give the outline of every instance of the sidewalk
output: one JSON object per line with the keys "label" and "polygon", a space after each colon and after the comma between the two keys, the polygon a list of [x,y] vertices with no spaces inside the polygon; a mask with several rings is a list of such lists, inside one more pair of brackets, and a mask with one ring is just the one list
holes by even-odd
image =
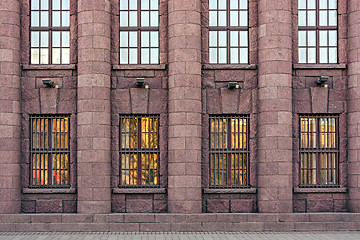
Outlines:
{"label": "sidewalk", "polygon": [[24,233],[0,233],[0,240],[53,240],[116,240],[185,240],[238,240],[236,239],[245,240],[328,240],[360,240],[360,231],[356,232],[286,232],[282,233],[278,232],[250,232],[228,233],[148,233],[106,233],[102,232],[86,233],[71,232],[63,233],[50,233],[46,232]]}

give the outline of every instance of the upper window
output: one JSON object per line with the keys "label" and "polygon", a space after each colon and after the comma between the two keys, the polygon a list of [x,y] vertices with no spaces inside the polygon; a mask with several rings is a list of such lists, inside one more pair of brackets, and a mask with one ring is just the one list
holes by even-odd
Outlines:
{"label": "upper window", "polygon": [[158,0],[120,0],[120,64],[159,64],[159,4]]}
{"label": "upper window", "polygon": [[159,173],[158,169],[159,161],[158,124],[158,117],[149,115],[145,116],[120,116],[120,153],[119,151],[120,159],[120,186],[154,186],[159,184]]}
{"label": "upper window", "polygon": [[31,64],[70,64],[70,0],[31,0],[31,10],[30,41],[31,42],[30,59]]}
{"label": "upper window", "polygon": [[325,64],[338,62],[337,43],[338,45],[337,20],[337,0],[298,0],[298,49],[299,63],[316,63]]}
{"label": "upper window", "polygon": [[249,30],[248,19],[248,0],[209,0],[209,64],[248,64],[249,60],[248,59],[249,46],[248,35]]}
{"label": "upper window", "polygon": [[338,156],[339,152],[338,141],[338,118],[334,116],[304,116],[300,118],[300,185],[334,185],[338,184]]}
{"label": "upper window", "polygon": [[58,116],[40,115],[30,116],[30,129],[31,134],[30,143],[30,163],[31,167],[30,176],[30,187],[69,187],[69,176],[70,144],[69,132],[70,128],[69,123],[69,116]]}
{"label": "upper window", "polygon": [[210,117],[210,178],[211,182],[210,185],[214,187],[234,187],[245,186],[249,184],[248,179],[248,165],[249,153],[248,134],[249,126],[248,122],[249,118],[245,116],[230,116],[226,117],[220,116]]}

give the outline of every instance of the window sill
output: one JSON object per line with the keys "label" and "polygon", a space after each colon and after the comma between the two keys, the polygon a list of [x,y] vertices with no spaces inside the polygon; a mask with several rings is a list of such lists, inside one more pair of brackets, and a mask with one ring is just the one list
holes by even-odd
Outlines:
{"label": "window sill", "polygon": [[75,70],[76,68],[76,64],[60,65],[53,64],[45,65],[32,65],[24,64],[26,65],[22,65],[22,69],[25,70]]}
{"label": "window sill", "polygon": [[166,189],[164,188],[113,188],[113,193],[116,194],[162,194],[166,193]]}
{"label": "window sill", "polygon": [[347,68],[346,64],[293,64],[293,68],[296,69],[345,69]]}
{"label": "window sill", "polygon": [[223,188],[225,189],[211,188],[206,188],[202,191],[206,194],[234,194],[238,193],[247,194],[253,194],[257,193],[257,190],[258,189],[250,187],[252,188],[233,188],[229,189]]}
{"label": "window sill", "polygon": [[74,188],[23,188],[22,191],[25,194],[71,194],[76,193],[76,189]]}
{"label": "window sill", "polygon": [[165,70],[166,68],[166,64],[152,65],[144,65],[138,64],[140,65],[114,65],[112,66],[113,70]]}
{"label": "window sill", "polygon": [[202,68],[205,70],[253,70],[257,69],[257,65],[255,64],[203,64]]}
{"label": "window sill", "polygon": [[345,187],[331,187],[327,188],[323,187],[318,188],[314,187],[315,188],[307,187],[296,187],[293,189],[294,193],[347,193],[347,188]]}

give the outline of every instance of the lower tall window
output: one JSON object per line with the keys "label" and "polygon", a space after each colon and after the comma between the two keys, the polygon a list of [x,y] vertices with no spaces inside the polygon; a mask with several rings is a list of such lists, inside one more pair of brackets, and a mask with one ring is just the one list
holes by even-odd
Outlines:
{"label": "lower tall window", "polygon": [[159,162],[158,127],[159,125],[158,120],[158,116],[148,115],[133,115],[129,116],[120,116],[120,186],[155,186],[159,184]]}
{"label": "lower tall window", "polygon": [[70,149],[69,142],[70,138],[69,135],[70,129],[69,120],[69,116],[63,115],[34,115],[30,117],[31,134],[30,143],[30,158],[31,162],[30,177],[30,186],[35,187],[69,187],[69,171]]}
{"label": "lower tall window", "polygon": [[338,156],[339,152],[338,139],[338,118],[335,116],[302,116],[300,119],[300,163],[300,185],[334,185],[338,184]]}
{"label": "lower tall window", "polygon": [[249,148],[248,143],[249,121],[249,116],[211,116],[210,121],[210,185],[214,187],[234,187],[245,186],[249,184],[248,179],[248,170]]}

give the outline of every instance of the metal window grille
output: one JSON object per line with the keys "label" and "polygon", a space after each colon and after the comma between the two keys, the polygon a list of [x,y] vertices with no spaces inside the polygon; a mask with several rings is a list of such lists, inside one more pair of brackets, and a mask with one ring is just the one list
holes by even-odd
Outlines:
{"label": "metal window grille", "polygon": [[30,64],[70,64],[70,0],[31,0],[30,27]]}
{"label": "metal window grille", "polygon": [[69,174],[70,168],[69,164],[70,160],[70,124],[68,115],[31,115],[30,119],[30,186],[33,187],[43,188],[50,187],[69,187]]}
{"label": "metal window grille", "polygon": [[120,51],[120,64],[159,64],[159,0],[120,0]]}
{"label": "metal window grille", "polygon": [[300,185],[305,186],[333,186],[338,184],[338,178],[339,174],[338,169],[339,145],[338,134],[338,116],[300,116]]}
{"label": "metal window grille", "polygon": [[249,39],[248,35],[249,29],[248,18],[248,0],[209,0],[209,64],[249,64]]}
{"label": "metal window grille", "polygon": [[159,186],[159,133],[158,135],[159,123],[158,116],[154,115],[133,115],[129,116],[120,116],[120,153],[119,151],[120,159],[120,186],[125,187],[127,186],[132,187],[155,187]]}
{"label": "metal window grille", "polygon": [[210,119],[210,177],[210,187],[241,187],[249,185],[249,175],[248,171],[249,167],[249,140],[248,136],[249,130],[249,116],[212,116]]}
{"label": "metal window grille", "polygon": [[318,63],[322,64],[333,63],[337,63],[338,59],[337,44],[338,46],[337,7],[337,0],[298,0],[298,49],[299,63]]}

